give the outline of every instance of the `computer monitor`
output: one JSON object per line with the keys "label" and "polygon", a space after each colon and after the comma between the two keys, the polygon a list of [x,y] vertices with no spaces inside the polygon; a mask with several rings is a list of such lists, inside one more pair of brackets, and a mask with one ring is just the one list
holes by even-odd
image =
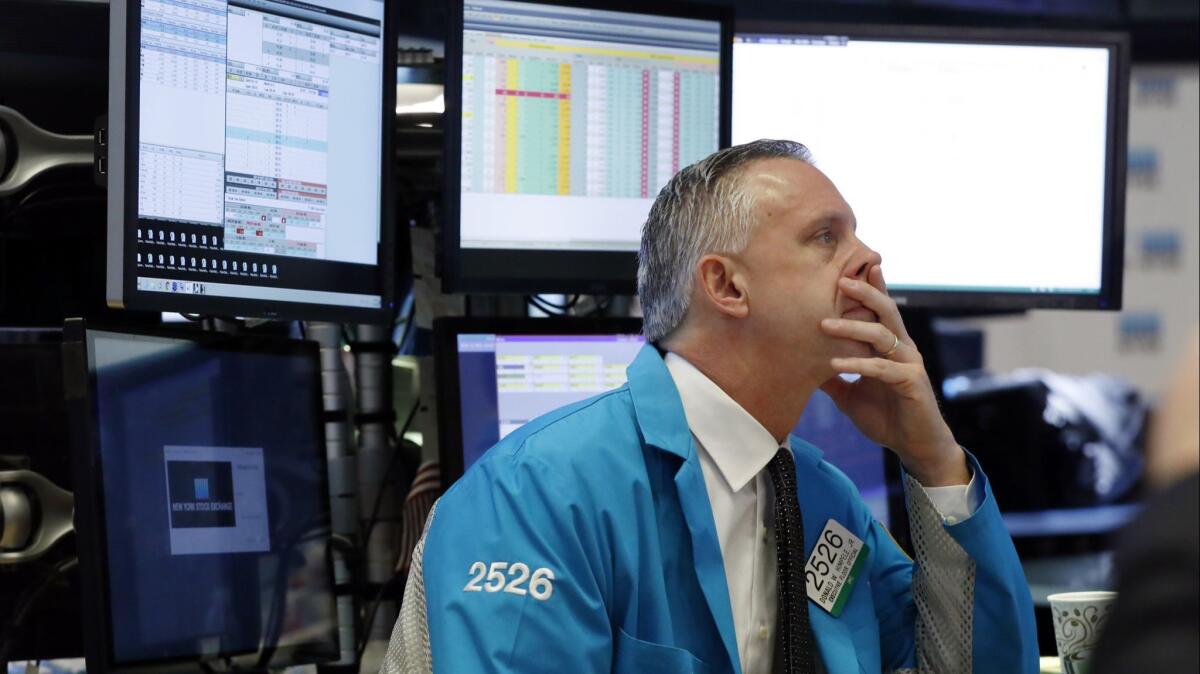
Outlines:
{"label": "computer monitor", "polygon": [[108,261],[106,295],[111,305],[133,309],[235,316],[317,319],[363,322],[382,320],[392,312],[390,166],[396,78],[394,4],[378,0],[113,0],[110,15],[110,82],[108,128]]}
{"label": "computer monitor", "polygon": [[[639,319],[584,320],[449,318],[434,322],[435,364],[437,370],[440,468],[446,485],[453,482],[499,440],[526,423],[553,410],[621,386],[626,382],[626,369],[644,345]],[[874,515],[886,525],[889,521],[889,479],[882,448],[872,443],[839,411],[829,397],[817,391],[793,433],[821,448],[826,458],[852,478]]]}
{"label": "computer monitor", "polygon": [[858,216],[858,236],[882,254],[889,291],[904,306],[992,310],[1031,308],[1120,309],[1122,282],[1128,63],[1128,42],[1124,35],[1003,30],[748,23],[739,27],[734,46],[732,142],[742,143],[760,138],[786,138],[804,143],[812,150],[817,167],[832,180]]}
{"label": "computer monitor", "polygon": [[445,485],[453,482],[494,444],[522,425],[550,411],[618,387],[626,382],[626,369],[645,343],[639,319],[602,319],[442,318],[434,321],[435,362],[437,386],[440,469]]}
{"label": "computer monitor", "polygon": [[633,292],[641,227],[658,191],[676,171],[727,144],[731,15],[727,8],[660,3],[556,2],[548,4],[491,0],[469,0],[454,4],[446,53],[446,167],[443,287],[452,292]]}
{"label": "computer monitor", "polygon": [[336,660],[339,650],[329,539],[331,531],[321,403],[321,377],[316,343],[196,332],[182,336],[91,329],[71,321],[64,337],[64,385],[70,416],[75,472],[76,520],[89,671],[161,671],[166,665],[193,662],[197,669],[227,658],[243,668]]}

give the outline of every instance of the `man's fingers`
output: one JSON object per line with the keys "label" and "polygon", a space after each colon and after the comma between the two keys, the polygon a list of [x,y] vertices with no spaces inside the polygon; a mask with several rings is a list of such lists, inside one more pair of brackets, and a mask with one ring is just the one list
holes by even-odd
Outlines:
{"label": "man's fingers", "polygon": [[840,287],[846,294],[862,303],[866,308],[874,312],[879,318],[881,323],[895,334],[903,341],[909,341],[907,333],[895,302],[880,290],[869,283],[845,277],[839,280]]}
{"label": "man's fingers", "polygon": [[831,365],[835,371],[841,374],[857,374],[875,379],[890,385],[897,385],[911,382],[912,378],[911,365],[880,358],[832,358]]}
{"label": "man's fingers", "polygon": [[[880,355],[891,351],[896,344],[897,335],[882,324],[863,321],[844,319],[825,319],[821,321],[821,328],[828,334],[835,337],[851,339],[868,344]],[[909,345],[901,342],[894,353],[890,357],[895,360],[907,361]]]}

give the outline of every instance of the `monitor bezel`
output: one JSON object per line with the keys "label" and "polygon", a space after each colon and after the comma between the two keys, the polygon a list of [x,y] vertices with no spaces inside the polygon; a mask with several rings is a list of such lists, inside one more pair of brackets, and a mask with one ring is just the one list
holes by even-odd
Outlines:
{"label": "monitor bezel", "polygon": [[[636,251],[571,251],[503,249],[465,249],[461,247],[461,165],[462,105],[461,100],[464,16],[464,0],[450,2],[445,52],[445,84],[443,200],[444,218],[441,236],[443,292],[633,294],[636,290]],[[728,147],[731,133],[733,11],[731,7],[708,6],[661,0],[638,2],[631,0],[556,0],[545,5],[714,21],[720,24],[720,39],[718,148]]]}
{"label": "monitor bezel", "polygon": [[[311,401],[314,438],[324,439],[319,348],[315,342],[263,336],[160,329],[152,330],[89,326],[83,319],[70,319],[64,323],[62,352],[63,364],[63,384],[68,418],[75,504],[74,514],[82,595],[82,612],[87,668],[107,672],[208,671],[202,663],[228,659],[242,666],[255,666],[260,651],[212,654],[174,657],[115,661],[112,624],[112,600],[109,584],[108,534],[103,483],[103,463],[100,448],[99,411],[96,395],[96,368],[92,358],[92,341],[97,333],[189,341],[208,349],[305,357],[312,360],[317,375]],[[338,627],[335,619],[323,640],[315,640],[272,650],[270,658],[281,658],[293,664],[317,664],[336,661],[340,654]],[[332,508],[328,499],[329,477],[324,446],[318,442],[315,454],[321,474],[320,500],[322,512],[332,534]],[[331,553],[326,556],[330,615],[336,616],[335,579]],[[325,654],[308,658],[311,647],[327,644],[333,645]]]}
{"label": "monitor bezel", "polygon": [[845,36],[854,39],[884,39],[915,42],[947,42],[1052,46],[1099,47],[1109,51],[1108,93],[1100,290],[1096,293],[1051,293],[986,291],[889,289],[889,294],[902,307],[991,312],[1032,309],[1120,310],[1122,306],[1124,259],[1127,134],[1129,98],[1130,40],[1126,33],[1106,31],[1072,31],[1017,28],[791,22],[749,20],[736,23],[735,37],[751,34],[766,35],[824,35]]}
{"label": "monitor bezel", "polygon": [[109,148],[106,297],[110,307],[139,311],[192,313],[203,315],[350,322],[383,322],[392,320],[395,309],[395,228],[393,179],[397,50],[386,45],[395,45],[398,38],[398,12],[396,3],[383,1],[381,99],[380,199],[378,253],[380,308],[368,308],[326,304],[137,291],[136,259],[138,144],[140,86],[139,65],[141,4],[135,0],[113,0],[110,9],[108,140]]}
{"label": "monitor bezel", "polygon": [[436,381],[438,447],[442,484],[447,488],[464,473],[463,461],[462,418],[457,338],[461,334],[563,335],[600,334],[642,334],[642,320],[637,318],[515,318],[449,317],[435,319],[433,323],[433,350]]}

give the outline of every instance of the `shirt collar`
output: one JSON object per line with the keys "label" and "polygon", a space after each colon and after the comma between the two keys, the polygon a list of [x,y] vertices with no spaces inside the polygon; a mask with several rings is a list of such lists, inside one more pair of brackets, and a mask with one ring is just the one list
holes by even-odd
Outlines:
{"label": "shirt collar", "polygon": [[[771,434],[748,412],[716,384],[687,360],[674,353],[668,353],[664,361],[678,391],[690,430],[712,459],[730,488],[735,492],[739,491],[774,458],[780,447]],[[790,440],[785,440],[783,447],[789,447]]]}

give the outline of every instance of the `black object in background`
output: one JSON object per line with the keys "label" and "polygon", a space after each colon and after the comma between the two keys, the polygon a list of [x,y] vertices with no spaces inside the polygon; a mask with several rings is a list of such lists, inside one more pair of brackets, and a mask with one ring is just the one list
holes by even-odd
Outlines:
{"label": "black object in background", "polygon": [[1145,509],[1123,533],[1117,555],[1118,573],[1117,598],[1095,656],[1095,674],[1122,674],[1132,672],[1200,672],[1200,644],[1197,640],[1200,621],[1200,477],[1192,475],[1152,498]]}
{"label": "black object in background", "polygon": [[1135,390],[1114,378],[1103,376],[1071,377],[1046,371],[1026,370],[1003,376],[975,373],[951,378],[943,385],[945,414],[958,442],[973,451],[986,469],[1001,511],[1029,511],[1096,506],[1118,502],[1134,493],[1142,471],[1141,449],[1148,407]]}
{"label": "black object in background", "polygon": [[[61,357],[61,330],[0,329],[0,471],[23,469],[38,473],[69,492],[73,487],[66,410],[63,399]],[[59,575],[28,609],[20,625],[13,624],[28,592],[77,554],[74,535],[67,535],[38,560],[9,567],[0,565],[0,652],[7,648],[7,657],[13,661],[83,657],[83,635],[80,618],[80,589],[78,572],[73,570]]]}
{"label": "black object in background", "polygon": [[[153,334],[85,329],[80,321],[67,325],[64,346],[64,387],[69,411],[75,463],[76,521],[89,671],[156,671],[167,663],[205,662],[234,657],[240,668],[328,662],[339,655],[329,542],[330,516],[321,406],[320,370],[316,343],[208,333]],[[191,464],[171,475],[173,463]],[[176,522],[176,511],[191,514]]]}
{"label": "black object in background", "polygon": [[[113,324],[149,325],[159,321],[158,315],[109,310],[104,298],[106,201],[104,189],[94,184],[91,166],[49,169],[20,191],[0,199],[0,326],[60,326],[65,317],[78,316]],[[0,105],[12,108],[41,128],[60,134],[92,134],[95,120],[105,113],[107,102],[108,31],[108,3],[7,0],[0,12]],[[7,136],[0,141],[0,177],[12,166],[18,149]],[[0,136],[9,133],[0,127]]]}

